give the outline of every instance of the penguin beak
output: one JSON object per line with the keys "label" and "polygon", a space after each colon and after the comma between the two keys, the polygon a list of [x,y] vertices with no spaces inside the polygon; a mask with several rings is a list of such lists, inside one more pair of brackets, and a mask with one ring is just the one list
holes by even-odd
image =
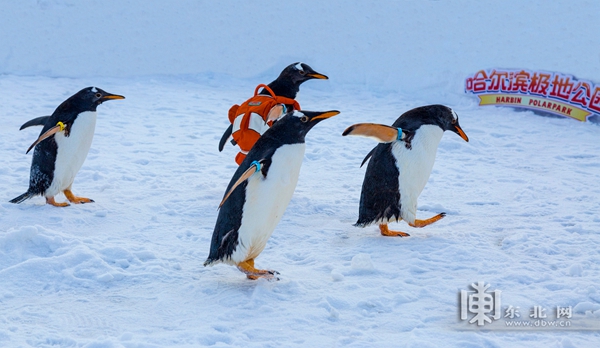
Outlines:
{"label": "penguin beak", "polygon": [[467,142],[469,141],[468,137],[462,129],[457,123],[454,127],[456,127],[455,128],[454,132],[456,133],[463,139]]}
{"label": "penguin beak", "polygon": [[321,120],[329,118],[339,114],[340,112],[336,110],[334,110],[330,111],[324,112],[312,117],[311,120],[311,122],[318,120]]}
{"label": "penguin beak", "polygon": [[311,78],[318,79],[327,79],[329,78],[325,75],[315,72],[311,73],[307,73],[309,74],[305,75]]}
{"label": "penguin beak", "polygon": [[125,99],[125,97],[120,95],[110,94],[105,94],[101,99],[102,101],[111,100],[121,99]]}

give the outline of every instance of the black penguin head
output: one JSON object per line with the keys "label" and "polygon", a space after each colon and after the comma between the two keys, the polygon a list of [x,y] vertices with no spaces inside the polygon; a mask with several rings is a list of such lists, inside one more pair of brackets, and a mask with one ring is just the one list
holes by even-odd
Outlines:
{"label": "black penguin head", "polygon": [[439,106],[442,110],[441,114],[437,117],[439,121],[438,125],[445,131],[451,131],[457,134],[467,142],[469,141],[467,136],[460,126],[458,120],[458,115],[451,108],[441,105],[433,105],[435,106]]}
{"label": "black penguin head", "polygon": [[297,110],[292,112],[290,116],[295,117],[300,121],[300,127],[307,129],[306,132],[320,122],[326,119],[334,116],[339,114],[340,112],[336,110],[321,112]]}
{"label": "black penguin head", "polygon": [[335,110],[320,112],[295,110],[288,113],[274,123],[270,130],[269,134],[275,134],[285,143],[300,143],[304,142],[304,138],[309,131],[317,124],[326,119],[334,116],[340,113],[339,111]]}
{"label": "black penguin head", "polygon": [[76,110],[78,113],[86,111],[96,111],[97,106],[106,101],[111,100],[121,99],[125,99],[125,97],[120,95],[111,94],[99,88],[95,87],[88,87],[81,90],[61,104],[61,106],[77,109]]}
{"label": "black penguin head", "polygon": [[[308,65],[300,62],[296,62],[286,67],[281,73],[278,78],[268,85],[276,95],[294,99],[298,93],[300,85],[304,82],[311,79],[328,79],[328,77],[315,71]],[[264,90],[260,92],[263,94],[269,93]]]}
{"label": "black penguin head", "polygon": [[297,62],[290,65],[283,70],[278,78],[279,79],[288,79],[294,84],[299,85],[304,82],[311,79],[328,79],[328,77],[315,71],[308,65],[300,62]]}
{"label": "black penguin head", "polygon": [[429,105],[427,106],[419,107],[411,110],[403,114],[394,124],[394,126],[413,131],[420,127],[421,125],[430,124],[439,126],[443,131],[451,131],[457,134],[466,141],[469,141],[468,137],[459,125],[458,116],[451,108],[443,105]]}

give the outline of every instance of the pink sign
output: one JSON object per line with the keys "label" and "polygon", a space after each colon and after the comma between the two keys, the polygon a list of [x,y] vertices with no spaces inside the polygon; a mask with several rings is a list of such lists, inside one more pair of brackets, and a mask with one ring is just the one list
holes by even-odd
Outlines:
{"label": "pink sign", "polygon": [[480,99],[480,105],[499,105],[525,108],[543,111],[584,121],[592,114],[600,115],[600,86],[585,80],[579,80],[572,76],[559,73],[523,70],[509,70],[493,69],[491,70],[481,70],[466,79],[465,84],[465,92],[477,95]]}

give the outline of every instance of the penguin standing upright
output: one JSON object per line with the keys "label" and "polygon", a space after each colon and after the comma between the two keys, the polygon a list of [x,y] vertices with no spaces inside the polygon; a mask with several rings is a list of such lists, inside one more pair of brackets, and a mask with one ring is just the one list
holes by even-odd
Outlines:
{"label": "penguin standing upright", "polygon": [[329,79],[326,75],[316,72],[308,65],[300,62],[296,62],[286,67],[275,80],[267,85],[260,85],[256,88],[255,95],[241,105],[233,105],[229,111],[229,119],[231,124],[224,133],[219,143],[219,151],[222,151],[227,140],[233,135],[233,144],[239,146],[241,151],[236,157],[236,161],[239,165],[247,153],[258,139],[271,125],[274,120],[292,110],[299,110],[300,106],[295,100],[301,84],[312,79]]}
{"label": "penguin standing upright", "polygon": [[338,115],[338,111],[319,112],[299,111],[291,111],[284,116],[269,129],[258,140],[234,174],[226,190],[220,209],[212,237],[209,255],[203,266],[224,263],[237,266],[249,279],[266,278],[273,278],[275,271],[262,270],[254,268],[254,260],[263,250],[274,229],[279,222],[290,201],[296,186],[305,150],[305,136],[310,129],[322,120]]}
{"label": "penguin standing upright", "polygon": [[11,200],[10,203],[18,203],[37,195],[45,196],[47,203],[59,207],[69,206],[69,203],[57,203],[53,197],[62,191],[70,202],[76,204],[94,202],[90,199],[73,195],[71,187],[75,177],[86,158],[92,142],[96,121],[96,107],[106,100],[124,99],[123,96],[111,94],[95,87],[89,87],[83,89],[60,104],[51,116],[42,116],[26,122],[20,129],[38,125],[43,126],[39,138],[28,148],[27,153],[35,146],[31,167],[29,188],[25,193]]}
{"label": "penguin standing upright", "polygon": [[388,222],[404,220],[412,227],[423,227],[444,218],[445,212],[426,220],[416,220],[417,200],[429,178],[435,159],[438,146],[445,130],[453,131],[468,142],[468,137],[460,127],[456,113],[444,105],[431,105],[415,108],[403,114],[390,126],[375,124],[358,124],[348,127],[342,135],[355,135],[371,137],[380,142],[365,158],[361,166],[370,158],[363,182],[360,200],[359,217],[355,226],[364,227],[374,223],[378,223],[382,236],[410,236],[406,233],[388,230]]}

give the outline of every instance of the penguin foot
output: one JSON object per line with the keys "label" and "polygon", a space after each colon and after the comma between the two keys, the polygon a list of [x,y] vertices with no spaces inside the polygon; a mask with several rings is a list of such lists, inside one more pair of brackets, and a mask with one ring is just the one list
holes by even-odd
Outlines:
{"label": "penguin foot", "polygon": [[246,275],[247,279],[254,280],[256,280],[260,278],[264,278],[271,281],[278,281],[281,279],[275,275],[277,275],[281,274],[279,272],[271,270],[267,270],[270,274],[269,276],[265,275],[252,275],[248,274]]}
{"label": "penguin foot", "polygon": [[80,197],[74,195],[71,190],[64,190],[63,192],[68,200],[73,203],[76,204],[92,203],[95,201],[93,200],[88,198]]}
{"label": "penguin foot", "polygon": [[410,236],[409,234],[404,232],[398,231],[390,231],[388,228],[387,224],[380,224],[379,227],[382,235],[385,236],[393,236],[406,237]]}
{"label": "penguin foot", "polygon": [[415,219],[415,223],[409,223],[410,226],[419,228],[424,227],[433,223],[441,219],[446,216],[446,213],[442,213],[438,214],[431,218],[425,220],[421,220]]}
{"label": "penguin foot", "polygon": [[263,278],[271,280],[279,280],[277,276],[279,272],[272,270],[262,270],[254,268],[254,259],[250,259],[240,263],[237,266],[240,271],[246,274],[247,278],[252,280],[256,280],[260,278]]}
{"label": "penguin foot", "polygon": [[56,207],[65,207],[70,205],[70,204],[65,202],[63,203],[57,203],[54,198],[55,197],[46,197],[46,203]]}

